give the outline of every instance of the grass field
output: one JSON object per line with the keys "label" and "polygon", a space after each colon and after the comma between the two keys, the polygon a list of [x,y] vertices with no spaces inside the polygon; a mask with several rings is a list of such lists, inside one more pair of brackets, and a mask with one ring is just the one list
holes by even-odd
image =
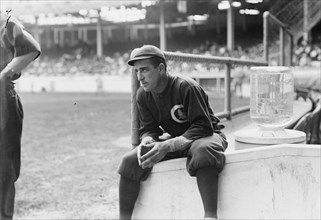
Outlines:
{"label": "grass field", "polygon": [[[16,196],[15,219],[116,219],[118,214],[118,181],[119,177],[116,171],[122,155],[131,148],[130,141],[130,94],[114,93],[108,93],[99,97],[89,93],[82,94],[39,93],[35,94],[25,93],[21,95],[25,115],[22,145],[22,162],[21,175],[16,185],[17,191]],[[222,95],[210,94],[210,98],[214,111],[218,112],[223,110],[224,99]],[[232,98],[232,108],[249,104],[249,99]]]}

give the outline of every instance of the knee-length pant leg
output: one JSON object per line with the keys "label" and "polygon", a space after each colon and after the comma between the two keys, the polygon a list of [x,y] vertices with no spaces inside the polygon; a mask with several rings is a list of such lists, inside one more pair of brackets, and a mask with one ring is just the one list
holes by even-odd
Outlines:
{"label": "knee-length pant leg", "polygon": [[215,132],[212,136],[201,138],[193,142],[187,154],[187,160],[186,165],[188,173],[192,176],[195,176],[198,169],[213,166],[217,168],[218,172],[221,172],[224,166],[225,162],[225,157],[224,152],[227,146],[226,139],[220,135]]}
{"label": "knee-length pant leg", "polygon": [[18,179],[20,172],[20,167],[21,137],[22,131],[23,111],[21,103],[19,97],[14,90],[10,90],[7,96],[7,110],[5,128],[1,130],[0,151],[1,155],[0,166],[0,209],[1,219],[12,219],[13,215],[14,207],[15,189],[14,182]]}
{"label": "knee-length pant leg", "polygon": [[[193,142],[189,148],[181,151],[173,152],[168,153],[161,161],[178,158],[187,157],[187,161],[186,164],[187,170],[191,176],[195,176],[197,170],[204,167],[215,166],[219,172],[223,169],[225,162],[225,157],[224,152],[227,146],[226,139],[222,136],[216,133],[211,136],[207,137],[198,139]],[[150,173],[152,168],[143,169],[138,165],[137,152],[136,147],[123,156],[121,163],[118,169],[118,173],[123,176],[137,181],[142,181],[146,180]]]}
{"label": "knee-length pant leg", "polygon": [[148,168],[144,169],[140,167],[138,163],[137,152],[137,148],[134,148],[123,156],[122,160],[118,169],[118,173],[123,176],[136,181],[142,181],[146,180],[150,173],[152,169],[153,168]]}

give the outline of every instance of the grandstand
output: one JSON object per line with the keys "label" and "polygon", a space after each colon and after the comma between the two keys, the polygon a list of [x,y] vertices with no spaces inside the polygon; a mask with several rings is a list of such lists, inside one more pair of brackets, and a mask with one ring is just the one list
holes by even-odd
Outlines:
{"label": "grandstand", "polygon": [[[141,1],[107,1],[104,3],[101,1],[93,1],[85,7],[78,1],[60,1],[56,3],[49,1],[19,1],[18,5],[10,1],[2,1],[1,10],[11,10],[12,15],[16,15],[24,21],[27,28],[32,30],[35,36],[37,36],[43,48],[68,47],[74,46],[83,41],[88,44],[96,44],[100,30],[101,32],[102,44],[107,54],[113,50],[112,46],[119,42],[124,43],[137,41],[142,40],[160,44],[159,34],[160,10],[160,4],[155,1],[152,5],[143,7]],[[170,44],[166,49],[172,51],[176,49],[170,42],[175,40],[175,36],[184,35],[194,36],[201,41],[205,42],[201,36],[217,42],[219,40],[226,45],[227,11],[223,9],[219,10],[220,2],[217,0],[213,1],[203,0],[196,3],[192,1],[185,1],[185,8],[179,7],[181,1],[165,1],[164,10],[166,19],[165,23],[166,29],[166,41]],[[249,4],[250,1],[240,0],[241,6],[234,8],[234,21],[235,31],[250,35],[254,32],[258,32],[262,36],[262,15],[264,11],[271,10],[284,20],[284,14],[290,14],[296,1],[277,1],[278,3],[271,1],[257,1],[257,4]],[[108,13],[130,13],[127,11],[134,8],[146,13],[144,19],[133,21],[115,21],[108,17],[104,16],[104,11],[109,10]],[[100,9],[101,25],[101,30],[97,29],[99,18],[96,11]],[[242,11],[255,9],[257,10],[257,14],[250,15]],[[311,30],[319,20],[315,15],[312,27],[309,21],[309,30]],[[295,16],[296,24],[304,22],[299,14]],[[301,4],[294,12],[300,11],[302,16],[303,6]],[[282,5],[278,2],[288,2]],[[236,40],[241,38],[236,34]],[[320,6],[317,5],[312,13]],[[278,6],[283,8],[278,11]],[[66,5],[70,7],[61,7]]]}
{"label": "grandstand", "polygon": [[[176,51],[201,54],[208,54],[216,56],[225,56],[254,58],[258,59],[263,58],[263,12],[269,10],[288,25],[290,29],[295,31],[295,40],[294,45],[301,49],[295,50],[296,57],[295,61],[298,65],[302,56],[302,42],[303,36],[309,37],[308,41],[311,48],[307,57],[316,60],[321,60],[320,49],[320,13],[316,12],[320,5],[319,1],[312,0],[308,6],[308,11],[311,15],[308,21],[308,27],[302,27],[305,21],[303,15],[305,8],[303,1],[294,0],[288,1],[253,1],[245,0],[239,1],[240,5],[233,7],[233,22],[227,23],[229,13],[220,0],[202,0],[197,2],[191,1],[164,1],[162,13],[162,1],[89,1],[85,8],[82,1],[61,1],[57,2],[49,1],[22,1],[16,2],[2,1],[1,10],[11,10],[11,14],[16,15],[23,20],[25,25],[41,43],[43,54],[39,62],[45,62],[49,59],[54,59],[53,63],[60,63],[67,59],[70,61],[81,58],[90,59],[100,67],[102,61],[97,61],[97,58],[107,61],[115,59],[117,64],[119,59],[128,57],[128,53],[134,48],[143,44],[155,44],[169,51]],[[106,16],[105,10],[109,13],[130,13],[140,11],[145,17],[139,20],[123,21],[117,21],[113,18]],[[279,34],[277,27],[271,26],[270,30],[271,36],[270,41],[278,44],[276,38]],[[233,45],[233,49],[229,49],[229,25],[233,25]],[[104,68],[87,69],[88,74],[94,73],[100,74],[106,72]],[[27,72],[34,75],[43,74],[34,69]],[[163,27],[160,22],[162,14],[165,18]],[[60,73],[59,69],[52,72]],[[275,46],[270,49],[275,52]],[[256,14],[249,10],[256,10]],[[166,34],[162,36],[162,29]],[[114,75],[107,70],[107,74]],[[275,56],[273,52],[271,56]]]}

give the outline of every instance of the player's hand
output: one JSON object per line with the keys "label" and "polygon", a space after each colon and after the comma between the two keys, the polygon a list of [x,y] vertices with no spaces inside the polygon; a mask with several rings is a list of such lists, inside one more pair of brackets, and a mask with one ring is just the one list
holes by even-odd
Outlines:
{"label": "player's hand", "polygon": [[140,167],[142,163],[141,159],[142,155],[143,155],[148,152],[151,148],[148,148],[147,145],[151,143],[155,142],[153,138],[149,137],[145,137],[147,138],[144,138],[140,144],[140,145],[137,146],[137,153],[138,163]]}
{"label": "player's hand", "polygon": [[141,158],[141,165],[143,169],[152,167],[158,162],[165,157],[165,156],[169,151],[169,146],[167,146],[167,144],[163,142],[153,142],[155,143],[148,144],[147,147],[152,147],[152,149],[144,155]]}
{"label": "player's hand", "polygon": [[145,154],[150,150],[153,148],[149,146],[144,144],[140,144],[137,148],[137,153],[138,163],[140,167],[142,164],[142,162],[141,157]]}

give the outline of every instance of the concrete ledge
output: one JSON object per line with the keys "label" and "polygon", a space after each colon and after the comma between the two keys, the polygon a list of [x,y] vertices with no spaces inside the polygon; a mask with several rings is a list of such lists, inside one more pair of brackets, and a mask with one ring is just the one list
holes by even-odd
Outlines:
{"label": "concrete ledge", "polygon": [[[320,219],[320,168],[321,149],[320,145],[283,144],[226,153],[226,166],[220,175],[219,188],[218,214],[221,219]],[[163,162],[155,165],[150,177],[141,184],[141,192],[136,203],[133,218],[138,219],[202,219],[204,214],[201,200],[197,186],[196,179],[189,176],[185,168],[186,159],[182,158]]]}
{"label": "concrete ledge", "polygon": [[320,145],[309,145],[301,144],[303,145],[293,144],[282,144],[280,145],[266,146],[258,148],[252,149],[247,149],[230,152],[226,154],[226,164],[249,161],[266,159],[271,158],[275,158],[285,156],[309,157],[316,157],[320,159]]}

